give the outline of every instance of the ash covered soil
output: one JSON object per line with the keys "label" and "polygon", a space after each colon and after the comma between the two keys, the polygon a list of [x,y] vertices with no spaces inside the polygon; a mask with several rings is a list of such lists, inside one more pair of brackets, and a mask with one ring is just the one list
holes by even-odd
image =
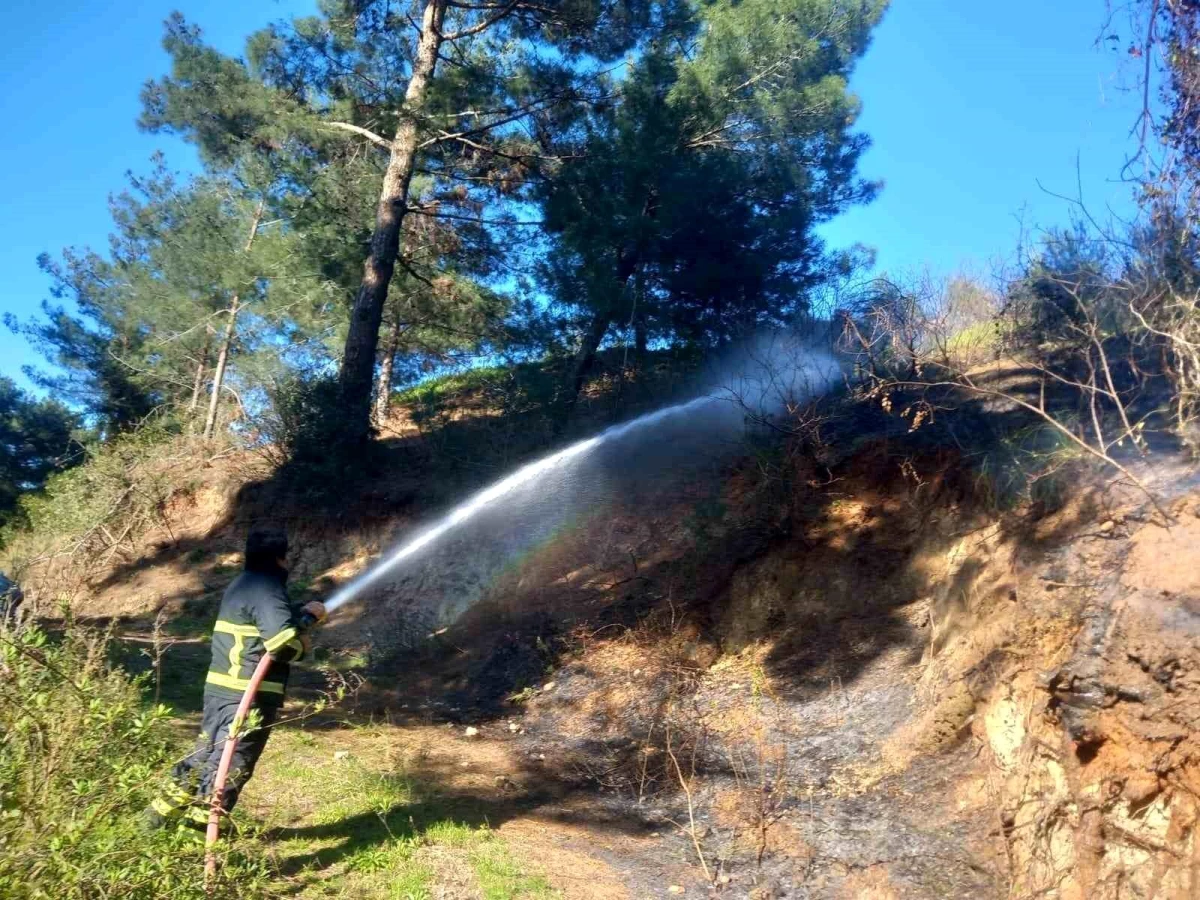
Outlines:
{"label": "ash covered soil", "polygon": [[[1006,519],[912,504],[910,496],[853,483],[817,516],[794,520],[765,548],[737,556],[707,593],[695,587],[695,558],[685,553],[650,566],[570,568],[579,560],[557,547],[558,580],[541,570],[533,588],[486,603],[423,649],[390,656],[383,671],[408,673],[368,700],[403,721],[396,729],[440,729],[428,757],[452,791],[492,802],[502,831],[534,846],[552,882],[567,897],[727,896],[733,898],[1192,897],[1200,887],[1193,858],[1196,786],[1195,720],[1199,711],[1200,501],[1178,477],[1169,529],[1144,499],[1101,484],[1051,516]],[[561,591],[594,585],[584,614],[559,620],[544,611],[559,603]],[[644,516],[620,533],[619,548],[638,557],[648,525]],[[592,874],[573,877],[585,858]]]}

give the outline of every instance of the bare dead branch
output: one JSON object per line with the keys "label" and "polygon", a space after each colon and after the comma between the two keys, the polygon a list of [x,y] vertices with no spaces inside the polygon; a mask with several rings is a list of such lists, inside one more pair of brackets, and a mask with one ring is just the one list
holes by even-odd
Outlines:
{"label": "bare dead branch", "polygon": [[366,128],[349,123],[336,121],[328,121],[323,123],[327,127],[351,133],[364,138],[383,149],[390,152],[392,148],[392,142]]}

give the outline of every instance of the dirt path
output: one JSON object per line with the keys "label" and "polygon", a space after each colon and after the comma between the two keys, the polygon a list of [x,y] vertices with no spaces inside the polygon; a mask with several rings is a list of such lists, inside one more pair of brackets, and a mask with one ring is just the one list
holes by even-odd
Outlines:
{"label": "dirt path", "polygon": [[[630,900],[711,895],[714,880],[722,897],[740,898],[885,896],[897,888],[914,897],[995,896],[995,872],[963,850],[965,833],[974,828],[976,808],[956,815],[956,786],[970,781],[970,754],[951,754],[930,765],[889,765],[887,740],[914,714],[928,633],[917,626],[929,613],[918,605],[907,611],[910,631],[846,683],[834,677],[786,698],[764,686],[753,657],[729,659],[695,676],[694,707],[707,710],[703,724],[716,757],[697,781],[695,801],[702,866],[677,786],[662,780],[640,792],[601,774],[627,746],[638,715],[629,708],[614,716],[612,705],[644,703],[662,660],[651,651],[617,642],[558,668],[552,690],[541,690],[509,717],[476,723],[433,723],[425,712],[403,722],[319,717],[278,729],[246,793],[245,810],[267,828],[264,846],[278,870],[300,896],[407,897],[385,887],[411,869],[427,888],[410,891],[413,900],[524,897],[556,896],[571,900]],[[768,855],[758,863],[744,804],[758,791],[718,756],[741,741],[745,752],[779,752],[779,804],[763,837]],[[205,648],[189,644],[176,647],[164,689],[170,698],[190,698],[187,673],[207,664]],[[484,849],[518,873],[489,893],[477,874]],[[954,743],[964,721],[946,721],[943,738]]]}
{"label": "dirt path", "polygon": [[[282,730],[273,739],[246,794],[246,808],[254,819],[265,824],[275,863],[302,896],[328,896],[322,884],[341,881],[362,896],[395,896],[364,874],[389,871],[386,856],[405,841],[419,846],[418,857],[439,856],[430,884],[430,897],[454,898],[542,896],[536,883],[490,894],[468,877],[478,850],[465,847],[467,861],[450,859],[447,853],[464,850],[462,837],[444,838],[446,830],[461,829],[481,836],[514,869],[547,886],[547,895],[573,900],[623,900],[654,896],[681,896],[670,891],[671,885],[695,882],[690,867],[663,854],[663,835],[643,830],[636,822],[613,822],[585,798],[537,784],[512,755],[513,742],[484,737],[467,737],[463,727],[427,725],[324,725]],[[692,888],[682,895],[700,895]]]}

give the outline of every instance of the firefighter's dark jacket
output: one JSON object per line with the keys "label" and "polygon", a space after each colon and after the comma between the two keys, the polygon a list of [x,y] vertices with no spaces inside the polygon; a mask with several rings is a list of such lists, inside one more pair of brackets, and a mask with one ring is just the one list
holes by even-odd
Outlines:
{"label": "firefighter's dark jacket", "polygon": [[273,563],[247,569],[230,584],[224,594],[212,638],[212,662],[206,680],[206,693],[237,698],[241,696],[264,653],[270,653],[274,660],[259,689],[260,703],[282,703],[289,673],[289,663],[300,659],[304,652],[295,615],[289,603],[286,591],[287,571]]}

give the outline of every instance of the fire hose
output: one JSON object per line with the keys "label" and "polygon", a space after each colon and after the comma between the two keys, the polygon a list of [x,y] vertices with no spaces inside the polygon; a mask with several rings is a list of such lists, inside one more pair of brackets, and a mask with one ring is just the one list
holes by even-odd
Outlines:
{"label": "fire hose", "polygon": [[[274,659],[269,653],[265,653],[255,669],[243,694],[229,729],[213,784],[205,842],[205,883],[211,888],[216,875],[217,863],[215,848],[220,829],[220,819],[224,812],[223,803],[225,787],[234,754],[243,728],[260,687]],[[298,630],[306,631],[318,623],[318,619],[309,612],[301,613]]]}

